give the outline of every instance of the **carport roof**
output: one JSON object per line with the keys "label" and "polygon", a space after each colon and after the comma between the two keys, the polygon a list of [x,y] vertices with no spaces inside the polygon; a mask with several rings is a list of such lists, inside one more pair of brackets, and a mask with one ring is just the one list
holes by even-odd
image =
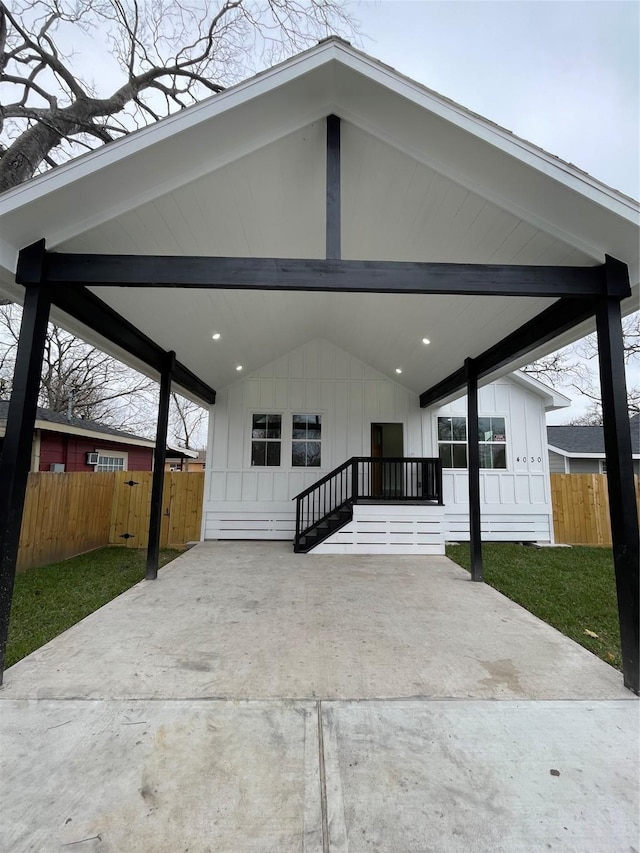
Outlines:
{"label": "carport roof", "polygon": [[[601,265],[608,254],[628,264],[635,292],[624,308],[636,308],[639,260],[638,203],[611,189],[585,173],[409,79],[334,37],[224,92],[4,193],[0,218],[0,292],[20,301],[23,289],[13,281],[18,250],[44,237],[48,250],[73,253],[309,258],[325,258],[325,116],[339,115],[342,126],[342,258],[363,260],[580,266]],[[247,374],[314,337],[325,337],[418,393],[458,368],[465,356],[476,356],[555,302],[553,298],[329,293],[94,287],[93,292],[215,389],[236,381],[238,364]],[[153,376],[154,372],[58,309],[52,315],[61,325]],[[590,329],[585,323],[544,348],[548,351]]]}

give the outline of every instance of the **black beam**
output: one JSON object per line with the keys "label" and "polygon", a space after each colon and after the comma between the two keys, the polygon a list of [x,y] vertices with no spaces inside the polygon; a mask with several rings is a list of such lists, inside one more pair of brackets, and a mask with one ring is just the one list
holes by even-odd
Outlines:
{"label": "black beam", "polygon": [[26,290],[4,441],[0,464],[0,580],[0,684],[2,684],[11,607],[28,475],[30,470],[34,430],[43,357],[50,307],[49,295],[46,288],[31,284]]}
{"label": "black beam", "polygon": [[162,505],[164,482],[169,409],[172,377],[175,366],[175,352],[169,352],[165,359],[165,365],[161,376],[156,435],[156,442],[154,452],[154,467],[152,481],[152,489],[150,511],[149,533],[145,579],[150,580],[157,579],[159,564],[160,537],[162,518]]}
{"label": "black beam", "polygon": [[481,533],[480,478],[478,405],[478,380],[474,360],[467,358],[464,365],[467,387],[467,431],[468,453],[468,478],[469,512],[471,575],[472,581],[483,582],[483,567]]}
{"label": "black beam", "polygon": [[[479,379],[489,375],[565,332],[592,316],[595,312],[595,300],[591,298],[583,299],[566,299],[559,300],[533,319],[524,324],[497,344],[485,351],[474,359],[476,374]],[[430,406],[464,389],[467,381],[466,370],[462,367],[420,395],[420,407]]]}
{"label": "black beam", "polygon": [[640,690],[639,572],[640,555],[638,521],[633,471],[631,437],[627,400],[620,302],[617,298],[598,299],[596,318],[608,489],[613,551],[621,641],[624,685],[637,694]]}
{"label": "black beam", "polygon": [[[100,335],[135,357],[161,374],[167,353],[157,344],[85,287],[73,286],[55,285],[48,288],[52,304]],[[209,404],[215,403],[216,392],[180,362],[176,362],[173,378],[174,382]]]}
{"label": "black beam", "polygon": [[[628,297],[630,289],[615,281],[611,284],[624,292],[608,293],[604,266],[586,267],[494,265],[316,259],[289,259],[232,257],[144,256],[47,253],[44,278],[48,283],[98,286],[172,287],[214,289],[255,289],[262,290],[395,293],[546,297],[552,298],[612,295]],[[28,269],[17,279],[18,283],[29,283]]]}
{"label": "black beam", "polygon": [[326,120],[327,130],[326,185],[326,259],[341,259],[341,155],[340,151],[341,139],[341,131],[340,118],[333,114],[328,116]]}

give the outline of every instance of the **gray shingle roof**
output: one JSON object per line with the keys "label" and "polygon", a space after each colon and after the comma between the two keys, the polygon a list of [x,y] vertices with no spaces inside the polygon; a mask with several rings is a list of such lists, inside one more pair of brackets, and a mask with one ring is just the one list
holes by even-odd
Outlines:
{"label": "gray shingle roof", "polygon": [[[131,439],[137,441],[152,441],[152,439],[147,438],[113,428],[97,422],[85,419],[74,417],[68,418],[66,414],[53,412],[39,407],[37,411],[36,419],[42,421],[74,427],[106,435],[112,435]],[[0,401],[0,422],[6,422],[9,405],[9,401]]]}
{"label": "gray shingle roof", "polygon": [[[547,426],[548,443],[552,446],[570,453],[599,453],[604,455],[604,435],[602,426]],[[632,452],[636,454],[640,453],[640,415],[636,415],[630,420],[632,444]]]}

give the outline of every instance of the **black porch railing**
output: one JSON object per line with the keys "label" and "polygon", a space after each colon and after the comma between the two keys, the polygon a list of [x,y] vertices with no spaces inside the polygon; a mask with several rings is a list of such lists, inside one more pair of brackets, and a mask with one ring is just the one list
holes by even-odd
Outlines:
{"label": "black porch railing", "polygon": [[442,504],[442,467],[439,458],[369,457],[352,457],[314,484],[296,496],[296,528],[294,551],[307,551],[352,519],[352,505],[359,502],[405,502]]}

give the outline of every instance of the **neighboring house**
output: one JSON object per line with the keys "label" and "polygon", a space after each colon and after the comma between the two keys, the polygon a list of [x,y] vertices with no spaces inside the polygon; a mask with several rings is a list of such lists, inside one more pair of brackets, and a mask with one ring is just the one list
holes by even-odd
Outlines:
{"label": "neighboring house", "polygon": [[[31,471],[85,472],[104,471],[152,471],[154,441],[103,425],[96,422],[38,408],[36,418],[32,450]],[[8,401],[0,401],[0,450],[3,442],[9,405]]]}
{"label": "neighboring house", "polygon": [[201,472],[205,470],[206,464],[206,449],[171,448],[167,452],[166,456],[165,471],[176,472]]}
{"label": "neighboring house", "polygon": [[[606,473],[606,463],[604,445],[603,426],[570,426],[547,426],[549,462],[550,473]],[[636,414],[630,421],[634,474],[640,476],[640,415]]]}

